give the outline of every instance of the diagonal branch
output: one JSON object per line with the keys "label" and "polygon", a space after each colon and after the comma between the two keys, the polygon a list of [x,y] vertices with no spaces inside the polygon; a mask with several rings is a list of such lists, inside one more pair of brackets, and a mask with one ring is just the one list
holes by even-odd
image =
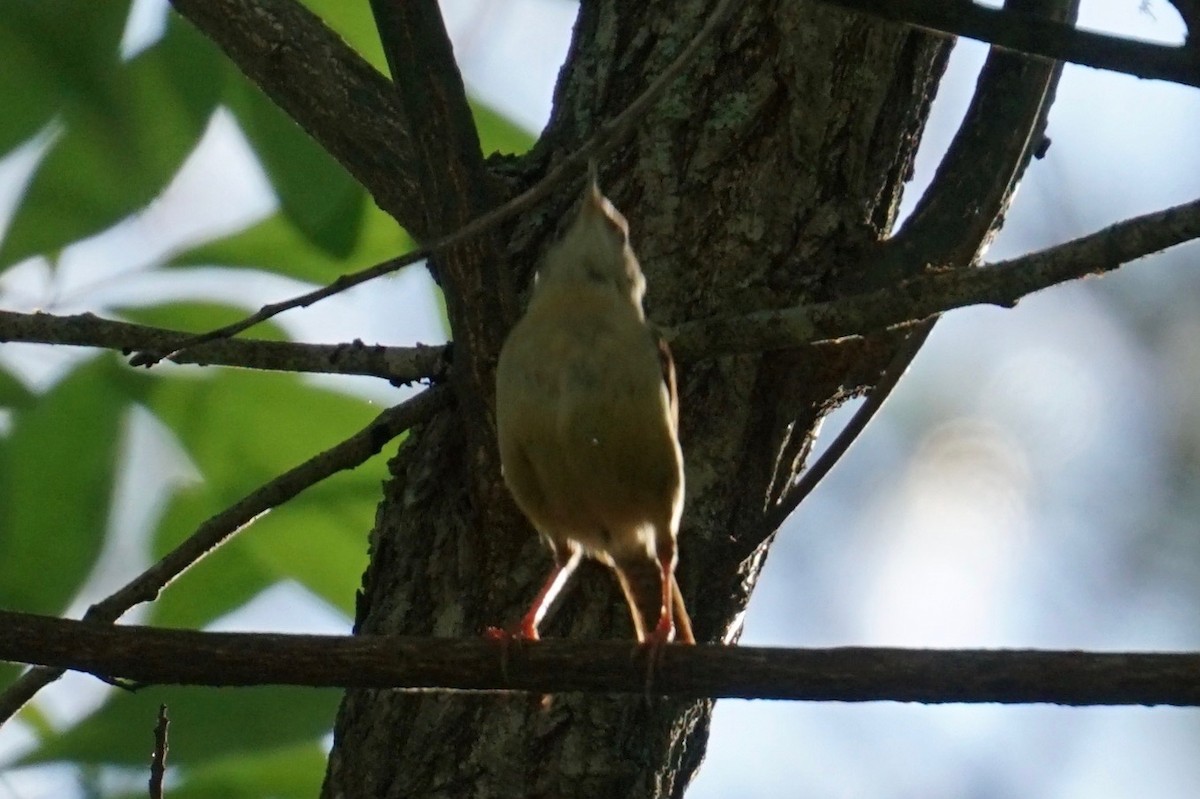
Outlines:
{"label": "diagonal branch", "polygon": [[[1001,226],[1015,189],[1044,133],[1051,102],[1061,71],[1061,63],[1031,60],[993,46],[980,73],[975,92],[963,120],[929,184],[901,229],[883,245],[882,266],[871,271],[872,288],[881,288],[918,273],[928,264],[965,267],[974,263]],[[1075,20],[1079,0],[1007,0],[1004,8],[1019,12],[1039,11],[1055,19]]]}
{"label": "diagonal branch", "polygon": [[773,311],[759,312],[740,317],[693,321],[664,332],[678,360],[794,347],[910,325],[952,309],[981,303],[1011,307],[1026,295],[1060,283],[1112,271],[1133,260],[1200,237],[1200,200],[1119,222],[1100,231],[1039,252],[976,269],[935,269],[886,289],[826,302]]}
{"label": "diagonal branch", "polygon": [[[379,452],[386,443],[431,415],[448,400],[448,390],[443,387],[434,387],[403,403],[386,410],[358,433],[261,486],[225,510],[205,521],[193,534],[160,560],[116,592],[90,608],[84,616],[84,626],[110,625],[134,605],[154,600],[165,586],[217,547],[245,528],[261,514],[288,501],[306,489],[340,471],[355,468]],[[42,668],[27,672],[0,695],[0,725],[12,716],[40,689],[62,675],[62,669]]]}
{"label": "diagonal branch", "polygon": [[[176,363],[229,366],[266,370],[374,376],[386,379],[395,385],[408,384],[427,379],[439,380],[445,377],[447,366],[445,347],[425,345],[402,347],[368,346],[359,341],[337,344],[313,344],[245,339],[232,339],[212,342],[183,352],[173,358]],[[89,313],[67,316],[58,316],[40,312],[28,314],[0,310],[0,342],[20,342],[108,348],[125,352],[151,349],[163,351],[172,349],[192,337],[189,333],[104,319]]]}
{"label": "diagonal branch", "polygon": [[[327,286],[287,300],[265,306],[257,312],[238,322],[195,336],[179,345],[171,355],[213,340],[230,337],[290,309],[307,306],[354,286],[426,259],[435,253],[460,244],[535,206],[548,197],[567,179],[581,176],[589,159],[599,159],[617,147],[675,79],[680,76],[703,45],[721,25],[734,5],[733,0],[721,0],[703,27],[675,59],[621,114],[606,122],[579,148],[556,164],[538,183],[502,205],[477,217],[454,232],[411,252],[356,272],[344,274]],[[148,350],[137,354],[130,361],[136,366],[150,366],[168,355]]]}
{"label": "diagonal branch", "polygon": [[778,699],[820,701],[896,701],[934,703],[1051,703],[1071,705],[1200,705],[1200,653],[1110,653],[1033,650],[915,650],[879,648],[787,649],[711,645],[664,645],[659,653],[628,641],[552,640],[512,644],[505,649],[486,639],[424,639],[393,636],[332,636],[198,632],[147,627],[103,625],[0,611],[0,659],[150,684],[185,684],[215,686],[288,685],[339,687],[646,694],[647,658],[655,657],[652,693],[685,697]]}
{"label": "diagonal branch", "polygon": [[[963,269],[975,263],[999,228],[1036,143],[1042,139],[1052,99],[1061,73],[1061,63],[1030,60],[998,48],[992,48],[982,69],[969,108],[930,183],[900,231],[882,245],[878,260],[871,265],[859,284],[879,288],[919,273],[927,263]],[[764,536],[776,530],[841,459],[883,406],[936,325],[936,317],[914,327],[903,340],[861,406],[824,451],[766,512],[761,525]],[[1054,19],[1076,19],[1079,0],[1006,0],[1005,9],[1039,12]]]}
{"label": "diagonal branch", "polygon": [[[446,236],[499,203],[501,191],[487,171],[465,89],[436,0],[371,0],[371,7],[389,65],[400,114],[418,155],[413,167],[419,191],[419,222],[411,232],[420,241]],[[486,488],[499,465],[488,398],[494,381],[495,362],[510,319],[515,315],[516,300],[498,237],[485,234],[469,242],[442,250],[429,258],[428,267],[442,289],[454,347],[455,368],[450,375],[469,451],[481,453],[471,486],[477,505],[487,506]]]}
{"label": "diagonal branch", "polygon": [[1192,29],[1188,44],[1181,47],[1168,46],[1081,30],[1068,23],[1049,20],[1030,13],[995,9],[964,0],[821,0],[828,4],[943,34],[964,36],[1044,59],[1056,59],[1145,78],[1158,79],[1200,88],[1200,35]]}

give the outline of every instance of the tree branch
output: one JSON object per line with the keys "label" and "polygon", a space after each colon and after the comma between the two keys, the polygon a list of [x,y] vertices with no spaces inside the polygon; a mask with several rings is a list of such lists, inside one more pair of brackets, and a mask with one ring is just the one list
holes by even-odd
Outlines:
{"label": "tree branch", "polygon": [[[402,119],[419,156],[413,166],[419,191],[420,225],[412,232],[421,242],[452,233],[500,202],[501,190],[486,168],[466,92],[436,0],[371,0],[371,8],[385,51]],[[504,336],[516,312],[516,300],[499,238],[486,234],[436,253],[429,260],[429,269],[442,289],[454,344],[455,367],[450,376],[468,451],[475,453],[469,478],[475,506],[485,508],[493,504],[487,493],[495,488],[499,465],[493,417],[488,400],[495,382],[495,365]]]}
{"label": "tree branch", "polygon": [[1114,270],[1130,261],[1200,237],[1200,200],[1119,222],[1100,231],[1036,253],[975,269],[930,269],[926,273],[886,289],[788,309],[760,312],[740,317],[693,321],[664,332],[678,360],[778,349],[828,341],[908,325],[954,308],[988,303],[1012,308],[1024,295],[1061,283]]}
{"label": "tree branch", "polygon": [[[183,684],[217,686],[289,685],[339,687],[644,694],[650,648],[627,641],[550,640],[502,645],[483,639],[424,639],[393,636],[333,636],[201,632],[132,626],[112,626],[0,611],[0,660],[88,672],[106,679],[124,679],[146,684]],[[877,648],[791,649],[671,644],[663,647],[653,673],[652,693],[685,697],[847,701],[1050,703],[1070,705],[1200,705],[1200,654],[1115,653],[1021,650],[914,650]]]}
{"label": "tree branch", "polygon": [[[379,452],[386,443],[429,416],[449,399],[446,387],[434,387],[401,404],[384,411],[362,430],[340,443],[266,483],[220,513],[205,521],[193,534],[160,560],[115,593],[88,609],[83,619],[90,625],[111,624],[134,605],[155,600],[163,588],[214,549],[245,528],[261,514],[288,501],[306,489],[340,471],[353,469]],[[61,676],[61,669],[35,669],[25,674],[0,695],[0,725],[17,712],[38,690]]]}
{"label": "tree branch", "polygon": [[[878,288],[920,273],[926,264],[937,263],[953,268],[966,268],[975,263],[991,238],[999,230],[1021,176],[1029,164],[1035,144],[1042,138],[1062,62],[1032,61],[998,48],[992,48],[982,69],[969,108],[933,178],[900,231],[882,245],[879,258],[859,280],[861,285]],[[763,516],[763,537],[775,531],[805,499],[848,450],[885,403],[927,339],[937,321],[937,316],[912,328],[854,415],[820,456]],[[1006,0],[1005,9],[1039,12],[1054,19],[1075,20],[1079,0],[1057,0],[1049,5],[1042,0]]]}
{"label": "tree branch", "polygon": [[[153,351],[137,353],[130,361],[134,366],[150,366],[165,357],[173,357],[183,350],[211,341],[232,336],[290,309],[307,306],[354,286],[423,260],[436,253],[464,242],[533,207],[546,198],[569,177],[581,176],[588,161],[599,158],[615,149],[676,78],[680,75],[703,45],[721,25],[733,6],[733,0],[721,0],[703,27],[671,64],[618,116],[606,122],[579,148],[563,159],[532,187],[498,207],[481,215],[454,232],[418,249],[359,271],[342,275],[329,285],[302,295],[269,305],[240,321],[193,337],[182,343],[169,355]],[[177,3],[197,0],[172,0]]]}
{"label": "tree branch", "polygon": [[[216,365],[280,371],[358,375],[381,377],[396,385],[413,383],[425,379],[443,379],[447,370],[444,347],[425,345],[402,347],[368,346],[359,341],[332,345],[241,339],[231,339],[211,342],[182,352],[171,359],[180,364]],[[18,342],[96,347],[119,350],[126,354],[135,350],[169,351],[192,337],[189,333],[103,319],[89,313],[67,316],[58,316],[40,312],[28,314],[0,310],[0,342]]]}
{"label": "tree branch", "polygon": [[166,772],[169,743],[168,735],[169,721],[166,704],[160,704],[156,724],[154,731],[154,745],[148,786],[150,799],[163,799],[163,783]]}
{"label": "tree branch", "polygon": [[[929,263],[963,268],[975,263],[984,247],[999,230],[1013,194],[1044,131],[1051,102],[1061,71],[1061,62],[1034,61],[993,46],[980,73],[975,92],[964,118],[929,184],[901,229],[883,244],[879,265],[870,271],[866,288],[883,288],[920,273]],[[1041,12],[1045,19],[1073,21],[1076,17],[1078,0],[1007,0],[1004,9],[1019,13]]]}
{"label": "tree branch", "polygon": [[[977,304],[1015,305],[1021,297],[1063,282],[1118,269],[1127,262],[1200,237],[1200,200],[1116,223],[1096,233],[1032,254],[972,270],[931,270],[889,289],[857,294],[827,302],[734,317],[692,321],[663,331],[678,361],[684,362],[722,355],[798,347],[910,324],[952,309]],[[410,354],[419,366],[379,375],[395,380],[439,375],[440,366],[428,366],[446,358],[444,347],[421,346],[414,348],[383,348],[385,365],[398,349],[406,363]],[[125,348],[117,332],[125,325],[83,316],[68,318],[99,327],[94,339],[80,340],[21,338],[15,335],[11,340],[39,341]],[[4,328],[6,318],[27,316],[0,311],[0,339],[21,327]],[[251,366],[251,356],[229,355],[228,364]],[[203,362],[198,355],[189,355],[187,361]],[[360,374],[380,374],[369,367]],[[346,348],[355,345],[319,345]]]}
{"label": "tree branch", "polygon": [[1077,29],[1070,24],[1048,20],[1033,14],[989,8],[964,0],[820,0],[828,4],[920,28],[934,33],[964,36],[1041,58],[1061,60],[1132,75],[1200,87],[1200,46],[1196,45],[1194,32],[1188,44],[1181,47],[1165,46]]}

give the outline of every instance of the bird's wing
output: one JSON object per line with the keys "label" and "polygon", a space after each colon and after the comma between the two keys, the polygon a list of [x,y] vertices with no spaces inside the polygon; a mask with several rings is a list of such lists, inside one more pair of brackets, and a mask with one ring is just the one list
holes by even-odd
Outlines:
{"label": "bird's wing", "polygon": [[667,388],[669,400],[669,415],[673,431],[678,432],[678,418],[679,414],[676,375],[674,360],[666,340],[657,329],[651,328],[651,333],[656,342],[663,382]]}

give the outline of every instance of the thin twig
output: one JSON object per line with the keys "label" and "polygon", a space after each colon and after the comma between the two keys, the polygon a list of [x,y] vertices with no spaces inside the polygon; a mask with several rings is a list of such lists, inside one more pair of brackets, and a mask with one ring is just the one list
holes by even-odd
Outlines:
{"label": "thin twig", "polygon": [[[317,344],[249,339],[235,339],[208,343],[178,354],[172,361],[183,364],[216,365],[266,370],[374,376],[384,378],[395,384],[408,384],[425,379],[442,379],[446,371],[445,348],[441,346],[386,347],[381,345],[367,345],[360,341],[337,344]],[[0,341],[99,347],[123,351],[173,348],[192,337],[190,333],[104,319],[89,313],[61,316],[40,312],[29,314],[0,310]]]}
{"label": "thin twig", "polygon": [[[956,268],[970,268],[988,240],[998,230],[1017,185],[1032,156],[1032,144],[1042,135],[1054,92],[1061,73],[1061,65],[1032,62],[999,48],[992,49],[980,74],[975,95],[952,142],[914,210],[897,235],[885,243],[873,283],[886,285],[919,272],[924,264],[937,263]],[[932,331],[939,317],[930,318],[910,331],[858,410],[819,457],[766,513],[761,527],[767,535],[778,529],[845,454],[885,404]],[[1079,0],[1059,0],[1047,6],[1043,0],[1006,0],[1005,9],[1019,11],[1038,11],[1057,20],[1075,20]],[[1007,121],[1003,126],[995,123],[1000,117]],[[982,171],[978,164],[988,164],[990,168]]]}
{"label": "thin twig", "polygon": [[[94,625],[111,624],[134,605],[154,600],[165,586],[217,547],[245,528],[261,514],[288,501],[306,489],[340,471],[355,468],[379,452],[386,443],[428,417],[449,399],[448,389],[440,386],[431,388],[412,398],[383,412],[358,433],[266,483],[223,511],[203,522],[193,534],[164,557],[109,597],[90,607],[84,616],[84,622]],[[27,672],[0,695],[0,725],[8,720],[40,689],[61,676],[62,670],[40,668]]]}
{"label": "thin twig", "polygon": [[[1200,200],[1125,220],[1097,232],[1049,249],[978,269],[933,271],[906,281],[894,288],[854,295],[837,300],[736,317],[692,321],[663,331],[678,361],[683,362],[720,355],[788,348],[873,332],[889,327],[915,323],[932,315],[968,305],[987,303],[1012,305],[1027,294],[1088,275],[1106,272],[1149,254],[1200,237]],[[385,364],[397,350],[402,360],[415,366],[389,366],[382,370],[393,380],[424,376],[439,377],[444,369],[444,347],[386,348]],[[121,348],[119,343],[105,344],[95,340],[66,341],[50,333],[43,338],[24,337],[19,340],[55,341]],[[0,340],[4,340],[4,320],[27,316],[0,311]],[[225,360],[232,365],[251,365],[249,355],[244,363],[231,355]],[[88,325],[120,325],[92,318]],[[201,362],[200,353],[191,353],[190,358]],[[331,345],[336,350],[357,345]],[[85,321],[87,314],[69,319]]]}
{"label": "thin twig", "polygon": [[155,744],[152,759],[149,782],[149,793],[150,799],[164,799],[163,782],[166,771],[166,763],[169,750],[168,734],[169,722],[166,704],[160,704],[157,721],[154,731]]}
{"label": "thin twig", "polygon": [[913,325],[935,315],[956,308],[988,303],[1010,308],[1027,295],[1058,284],[1114,270],[1126,263],[1200,237],[1200,200],[1121,221],[1105,229],[1029,255],[973,269],[934,269],[889,288],[825,302],[734,317],[692,321],[664,332],[678,360],[788,348]]}
{"label": "thin twig", "polygon": [[[638,644],[613,640],[544,640],[500,647],[478,635],[461,638],[420,638],[370,635],[334,636],[204,632],[121,625],[103,625],[1,611],[0,660],[45,664],[138,683],[222,686],[283,685],[336,687],[643,694],[646,689],[644,658],[631,656]],[[1200,705],[1200,653],[1083,652],[1034,650],[920,650],[885,648],[796,649],[668,644],[660,647],[653,686],[655,693],[684,697],[846,701],[1049,703],[1073,705]]]}
{"label": "thin twig", "polygon": [[1185,46],[1167,46],[1078,29],[1069,23],[1049,20],[1034,14],[989,8],[973,2],[958,0],[820,0],[828,4],[872,15],[939,34],[964,36],[1036,57],[1070,62],[1145,78],[1157,79],[1195,87],[1200,85],[1200,47],[1197,33],[1193,30]]}
{"label": "thin twig", "polygon": [[817,459],[766,513],[761,524],[763,530],[768,534],[778,529],[799,506],[841,459],[883,406],[932,330],[935,320],[930,320],[913,330],[901,345],[875,385],[851,418]]}
{"label": "thin twig", "polygon": [[130,361],[134,366],[151,366],[165,358],[175,358],[184,350],[212,341],[232,336],[290,309],[307,306],[369,280],[394,272],[481,233],[534,206],[548,196],[568,177],[582,172],[589,159],[598,158],[611,151],[629,134],[670,84],[681,74],[734,6],[733,0],[721,0],[703,27],[669,66],[618,116],[606,122],[580,147],[563,159],[534,186],[500,206],[478,217],[454,232],[416,250],[356,272],[345,274],[326,286],[281,302],[266,305],[255,313],[239,321],[187,339],[166,354],[149,351],[136,353]]}

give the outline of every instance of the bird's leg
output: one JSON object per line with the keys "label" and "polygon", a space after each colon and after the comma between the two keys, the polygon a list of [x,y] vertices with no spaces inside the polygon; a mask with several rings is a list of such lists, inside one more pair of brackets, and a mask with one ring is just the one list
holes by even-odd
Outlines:
{"label": "bird's leg", "polygon": [[[539,640],[538,627],[580,561],[583,552],[578,547],[570,546],[554,547],[555,564],[533,601],[529,609],[516,626],[507,630],[491,626],[485,629],[485,637],[498,643],[500,647],[500,668],[503,685],[508,683],[509,648],[513,640]],[[543,693],[537,700],[543,711],[549,707],[550,696]]]}
{"label": "bird's leg", "polygon": [[555,564],[547,578],[514,632],[515,636],[531,640],[539,640],[538,627],[542,621],[581,560],[582,551],[575,547],[563,547],[556,552]]}
{"label": "bird's leg", "polygon": [[555,547],[555,563],[527,612],[516,626],[507,630],[492,626],[487,627],[484,632],[485,637],[500,644],[500,665],[502,680],[507,685],[508,677],[509,645],[514,640],[539,640],[538,626],[562,589],[581,560],[582,551],[576,547]]}
{"label": "bird's leg", "polygon": [[650,648],[647,670],[645,691],[647,698],[651,697],[654,674],[661,662],[665,645],[673,639],[684,644],[694,644],[695,642],[688,613],[674,573],[676,563],[674,542],[673,538],[664,542],[660,540],[657,555],[660,579],[660,608],[658,622],[646,637],[646,642]]}
{"label": "bird's leg", "polygon": [[661,602],[657,624],[647,635],[647,643],[658,647],[673,640],[675,629],[673,619],[672,584],[673,577],[669,565],[663,564],[660,558],[661,591],[660,596]]}
{"label": "bird's leg", "polygon": [[648,648],[648,654],[644,695],[647,702],[651,701],[654,675],[661,662],[665,645],[671,641],[675,631],[672,616],[672,606],[671,587],[674,580],[669,565],[665,565],[660,554],[660,604],[658,621],[654,628],[644,637]]}
{"label": "bird's leg", "polygon": [[675,627],[677,642],[685,644],[695,644],[690,617],[685,605],[682,594],[677,581],[672,573],[670,578],[673,610],[672,621]]}
{"label": "bird's leg", "polygon": [[694,643],[689,619],[674,574],[676,559],[675,543],[673,537],[661,536],[657,544],[657,557],[660,579],[660,601],[658,619],[654,628],[647,636],[647,643],[662,645],[677,637],[680,643]]}
{"label": "bird's leg", "polygon": [[581,560],[582,551],[574,546],[555,548],[555,564],[534,599],[529,609],[516,626],[507,630],[495,627],[488,627],[485,632],[486,637],[497,640],[512,639],[539,640],[538,628],[548,611]]}

